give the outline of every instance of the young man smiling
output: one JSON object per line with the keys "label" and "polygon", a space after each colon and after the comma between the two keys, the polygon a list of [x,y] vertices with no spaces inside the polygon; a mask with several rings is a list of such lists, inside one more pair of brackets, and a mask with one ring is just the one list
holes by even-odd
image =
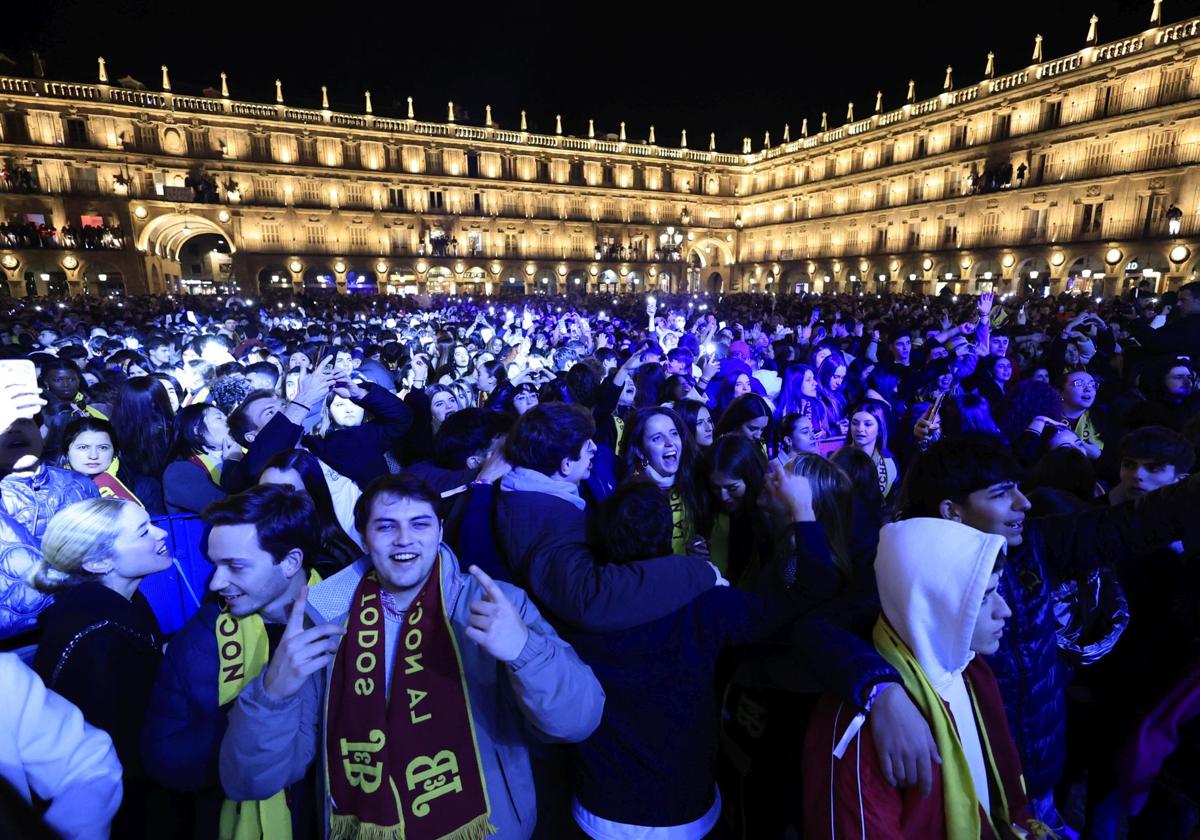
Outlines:
{"label": "young man smiling", "polygon": [[[422,481],[404,475],[379,478],[367,488],[356,507],[356,522],[369,555],[296,599],[280,646],[266,671],[249,683],[233,707],[221,751],[220,772],[225,789],[237,799],[264,799],[302,778],[317,759],[326,767],[323,803],[330,816],[321,822],[337,837],[405,836],[411,840],[446,837],[529,838],[537,818],[529,756],[530,728],[543,740],[582,741],[599,725],[604,694],[591,671],[545,622],[522,591],[491,579],[474,565],[466,575],[442,540],[437,494]],[[304,629],[305,603],[320,625]]]}
{"label": "young man smiling", "polygon": [[308,497],[280,486],[262,485],[212,504],[203,515],[209,530],[205,553],[215,569],[208,588],[219,597],[206,603],[168,646],[154,691],[143,736],[143,751],[149,772],[163,785],[196,796],[197,836],[218,836],[273,837],[284,828],[295,828],[297,837],[309,836],[313,817],[308,794],[292,798],[290,809],[283,792],[259,801],[229,801],[223,795],[217,771],[217,759],[231,704],[247,683],[262,671],[280,643],[291,606],[310,578],[304,567],[320,544],[315,511]]}
{"label": "young man smiling", "polygon": [[1065,757],[1066,671],[1058,652],[1051,592],[1060,580],[1085,577],[1098,566],[1113,566],[1175,540],[1197,527],[1195,511],[1200,508],[1200,479],[1182,482],[1125,504],[1064,516],[1026,520],[1030,503],[1018,487],[1019,469],[1006,449],[978,438],[938,441],[916,460],[905,480],[901,503],[901,518],[934,517],[960,522],[983,532],[1006,538],[1008,563],[999,590],[1016,619],[989,662],[997,677],[1024,770],[1032,812],[1053,828],[1062,824],[1053,803],[1053,789],[1062,774]]}

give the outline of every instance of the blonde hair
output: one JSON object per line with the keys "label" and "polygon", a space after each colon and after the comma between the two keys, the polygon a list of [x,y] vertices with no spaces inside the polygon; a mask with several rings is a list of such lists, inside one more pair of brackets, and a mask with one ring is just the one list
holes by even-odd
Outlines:
{"label": "blonde hair", "polygon": [[28,583],[40,592],[52,593],[99,577],[83,569],[85,562],[106,559],[112,554],[114,543],[121,533],[120,514],[132,502],[111,498],[98,497],[76,502],[58,511],[49,522],[42,540],[42,559],[30,573]]}
{"label": "blonde hair", "polygon": [[817,520],[824,528],[829,547],[835,563],[847,579],[852,575],[852,568],[849,550],[852,525],[853,495],[853,485],[849,476],[842,468],[821,456],[805,452],[797,456],[787,467],[793,474],[807,478],[811,484],[813,510]]}

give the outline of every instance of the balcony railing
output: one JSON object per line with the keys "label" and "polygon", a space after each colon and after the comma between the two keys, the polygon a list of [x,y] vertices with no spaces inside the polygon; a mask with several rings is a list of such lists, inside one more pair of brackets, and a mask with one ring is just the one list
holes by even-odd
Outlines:
{"label": "balcony railing", "polygon": [[1041,183],[1046,185],[1066,181],[1070,181],[1165,168],[1190,165],[1200,162],[1200,142],[1195,143],[1176,144],[1147,148],[1131,153],[1112,152],[1101,157],[1048,161]]}

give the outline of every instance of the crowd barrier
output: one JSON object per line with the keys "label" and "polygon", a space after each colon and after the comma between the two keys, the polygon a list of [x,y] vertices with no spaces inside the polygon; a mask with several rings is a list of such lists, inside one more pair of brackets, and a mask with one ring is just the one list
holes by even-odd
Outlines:
{"label": "crowd barrier", "polygon": [[177,632],[197,611],[206,593],[213,568],[202,553],[202,543],[205,527],[199,516],[187,514],[173,514],[153,518],[154,524],[166,531],[168,547],[174,559],[171,567],[146,577],[138,589],[149,602],[157,617],[163,632],[168,635]]}

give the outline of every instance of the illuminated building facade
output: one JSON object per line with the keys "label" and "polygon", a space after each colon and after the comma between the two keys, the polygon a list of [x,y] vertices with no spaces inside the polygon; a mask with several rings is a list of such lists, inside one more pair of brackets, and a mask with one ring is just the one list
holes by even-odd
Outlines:
{"label": "illuminated building facade", "polygon": [[[0,266],[9,294],[147,293],[269,287],[357,292],[637,291],[938,291],[1113,294],[1144,278],[1162,291],[1198,275],[1200,262],[1200,18],[1164,25],[1156,2],[1149,30],[1117,41],[1099,41],[1095,18],[1081,50],[1047,62],[1039,35],[1029,67],[998,75],[989,56],[983,80],[960,87],[951,68],[938,95],[918,100],[913,84],[900,108],[885,109],[881,95],[856,118],[853,102],[837,128],[823,114],[816,131],[785,129],[781,142],[732,154],[688,148],[686,133],[677,145],[659,145],[653,127],[644,141],[587,132],[545,134],[497,125],[488,109],[482,126],[458,122],[451,102],[441,123],[416,120],[411,100],[405,118],[373,115],[369,92],[361,115],[287,105],[278,81],[273,105],[231,99],[225,78],[204,96],[175,94],[165,66],[159,92],[109,82],[103,59],[94,85],[0,76]],[[222,236],[233,255],[206,281],[191,277],[179,260],[183,243],[202,233]]]}

